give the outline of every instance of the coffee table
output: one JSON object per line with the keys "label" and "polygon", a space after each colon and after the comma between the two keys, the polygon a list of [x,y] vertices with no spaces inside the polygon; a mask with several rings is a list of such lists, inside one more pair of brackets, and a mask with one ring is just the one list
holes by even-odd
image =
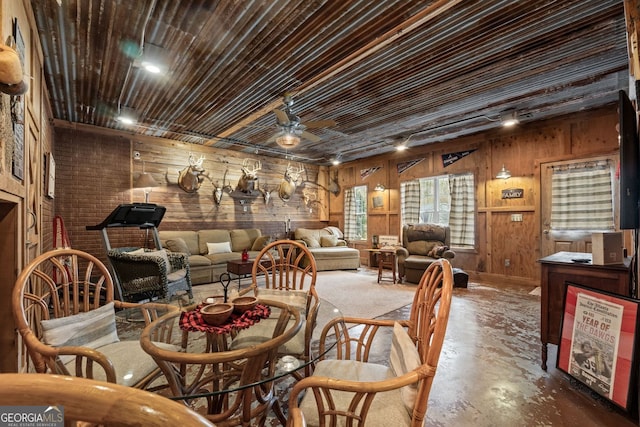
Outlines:
{"label": "coffee table", "polygon": [[[238,291],[240,291],[241,279],[252,274],[253,265],[255,260],[250,260],[245,261],[239,260],[233,260],[227,261],[227,272],[220,274],[220,283],[222,284],[224,293],[224,302],[227,302],[227,298],[228,288],[231,282],[231,274],[237,275],[238,285]],[[270,261],[264,260],[260,263],[265,265]]]}

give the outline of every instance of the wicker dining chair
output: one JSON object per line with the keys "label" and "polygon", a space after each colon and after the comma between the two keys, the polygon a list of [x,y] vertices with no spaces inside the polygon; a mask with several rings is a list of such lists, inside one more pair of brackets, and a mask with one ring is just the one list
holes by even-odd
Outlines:
{"label": "wicker dining chair", "polygon": [[[283,345],[280,349],[281,355],[290,355],[305,361],[310,361],[311,342],[316,322],[319,300],[315,287],[317,275],[317,269],[314,257],[304,244],[293,240],[277,240],[264,247],[254,261],[252,272],[252,284],[243,293],[252,292],[259,298],[271,299],[284,302],[298,309],[303,319],[303,325],[299,333],[291,340]],[[248,329],[241,330],[233,340],[232,348],[239,348],[248,347],[264,341],[271,335],[274,323],[270,318]],[[312,368],[309,364],[305,368],[305,376],[310,374]],[[301,377],[296,371],[293,376]]]}
{"label": "wicker dining chair", "polygon": [[[426,414],[428,399],[444,340],[451,303],[453,283],[452,268],[447,260],[439,259],[430,265],[424,273],[416,290],[409,319],[399,321],[380,319],[348,318],[337,319],[323,327],[320,344],[322,350],[326,340],[341,337],[336,350],[336,359],[323,359],[316,364],[313,375],[300,380],[292,388],[289,399],[289,408],[292,415],[287,422],[289,426],[299,425],[303,422],[310,426],[341,425],[377,426],[423,426]],[[372,347],[382,328],[392,328],[392,341],[389,352],[389,366],[368,362]]]}
{"label": "wicker dining chair", "polygon": [[16,280],[12,296],[13,315],[24,349],[20,372],[54,373],[94,379],[139,388],[149,388],[162,373],[151,357],[141,349],[138,340],[120,340],[116,326],[116,310],[128,310],[139,315],[147,324],[166,312],[179,311],[179,307],[157,303],[138,304],[124,302],[114,299],[114,285],[106,266],[99,259],[83,251],[72,249],[55,249],[38,256],[25,267]]}

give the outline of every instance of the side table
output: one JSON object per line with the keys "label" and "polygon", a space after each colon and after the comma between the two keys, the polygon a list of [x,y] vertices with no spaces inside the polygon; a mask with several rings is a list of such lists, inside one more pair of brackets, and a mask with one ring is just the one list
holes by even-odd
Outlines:
{"label": "side table", "polygon": [[391,269],[392,276],[392,280],[395,285],[396,281],[397,259],[395,250],[390,250],[380,249],[376,254],[378,265],[378,283],[384,280],[383,275],[383,270],[387,268]]}
{"label": "side table", "polygon": [[[231,274],[237,275],[238,281],[238,291],[240,291],[241,279],[250,275],[251,275],[253,266],[255,260],[251,260],[243,261],[240,259],[233,260],[227,261],[227,272],[220,274],[220,283],[222,284],[224,293],[224,302],[228,302],[227,301],[228,288],[231,282]],[[265,260],[260,263],[267,263],[270,261]]]}

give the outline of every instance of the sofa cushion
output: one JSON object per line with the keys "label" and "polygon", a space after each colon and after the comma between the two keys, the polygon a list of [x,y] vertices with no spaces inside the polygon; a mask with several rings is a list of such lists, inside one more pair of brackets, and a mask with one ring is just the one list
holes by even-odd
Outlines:
{"label": "sofa cushion", "polygon": [[208,250],[207,254],[210,255],[218,254],[223,253],[231,253],[232,251],[230,242],[210,243],[208,241],[207,246]]}
{"label": "sofa cushion", "polygon": [[170,231],[159,231],[159,237],[160,237],[162,246],[171,250],[167,244],[168,240],[174,240],[180,238],[185,242],[189,250],[188,254],[189,253],[193,255],[203,253],[200,251],[198,235],[196,231],[178,231],[172,230]]}
{"label": "sofa cushion", "polygon": [[206,230],[199,230],[197,233],[198,237],[199,249],[199,254],[204,255],[208,254],[208,250],[207,243],[212,243],[231,242],[230,232],[228,230],[216,229],[208,229]]}
{"label": "sofa cushion", "polygon": [[233,252],[241,252],[245,249],[250,250],[255,240],[262,235],[260,229],[235,229],[230,231],[231,247]]}
{"label": "sofa cushion", "polygon": [[209,261],[212,266],[216,266],[223,265],[225,266],[225,272],[226,270],[226,263],[231,260],[237,260],[241,259],[241,254],[237,252],[227,252],[223,253],[211,254],[204,255]]}
{"label": "sofa cushion", "polygon": [[166,242],[166,246],[171,252],[175,252],[184,253],[188,255],[192,255],[184,239],[180,238],[176,238],[174,239],[168,239]]}
{"label": "sofa cushion", "polygon": [[306,236],[302,238],[302,241],[306,244],[308,248],[320,248],[321,246],[319,240],[312,236]]}
{"label": "sofa cushion", "polygon": [[193,255],[189,256],[189,264],[191,268],[196,267],[200,267],[211,266],[211,261],[207,256],[199,255]]}
{"label": "sofa cushion", "polygon": [[321,236],[320,239],[320,245],[323,247],[334,247],[336,246],[338,241],[338,237],[334,235],[330,235],[332,236]]}
{"label": "sofa cushion", "polygon": [[261,236],[257,238],[256,238],[251,248],[251,251],[255,251],[259,252],[260,251],[270,243],[271,243],[271,236]]}

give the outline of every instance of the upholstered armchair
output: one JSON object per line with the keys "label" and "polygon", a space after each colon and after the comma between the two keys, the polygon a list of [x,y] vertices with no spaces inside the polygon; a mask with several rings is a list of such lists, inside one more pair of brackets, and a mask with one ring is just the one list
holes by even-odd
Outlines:
{"label": "upholstered armchair", "polygon": [[412,224],[403,226],[402,239],[403,247],[397,250],[398,273],[401,279],[411,283],[418,283],[427,267],[437,259],[443,258],[450,260],[455,257],[455,253],[450,248],[450,230],[449,226],[434,224]]}
{"label": "upholstered armchair", "polygon": [[126,301],[138,301],[142,299],[157,297],[163,299],[169,299],[179,291],[186,291],[191,301],[193,296],[189,265],[186,254],[162,250],[146,251],[142,249],[128,248],[117,248],[108,251],[108,257],[116,276],[116,281],[120,290],[121,298]]}

